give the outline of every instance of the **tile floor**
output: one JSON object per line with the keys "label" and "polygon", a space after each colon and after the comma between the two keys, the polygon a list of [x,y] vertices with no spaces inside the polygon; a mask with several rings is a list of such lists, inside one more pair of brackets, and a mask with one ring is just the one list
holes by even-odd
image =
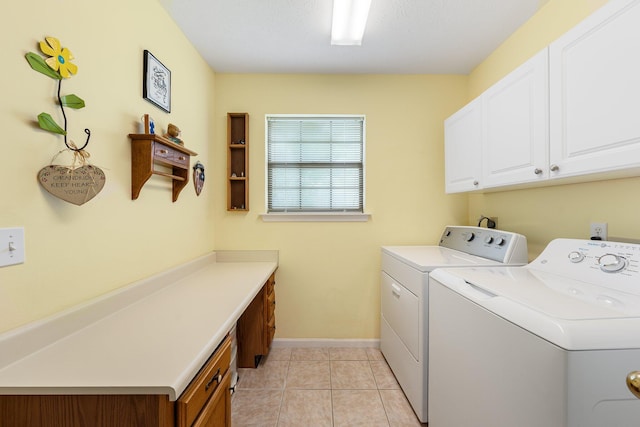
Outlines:
{"label": "tile floor", "polygon": [[267,358],[263,359],[258,369],[237,369],[240,378],[232,399],[232,427],[283,427],[287,426],[302,427],[330,427],[379,426],[398,427],[421,426],[381,353],[378,349],[370,348],[272,348]]}

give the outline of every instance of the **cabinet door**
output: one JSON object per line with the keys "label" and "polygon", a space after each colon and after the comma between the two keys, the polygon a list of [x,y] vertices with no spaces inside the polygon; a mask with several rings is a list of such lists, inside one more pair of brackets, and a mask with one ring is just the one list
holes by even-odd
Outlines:
{"label": "cabinet door", "polygon": [[552,178],[611,171],[640,166],[640,0],[612,0],[555,42],[550,45],[550,91],[551,125],[550,157]]}
{"label": "cabinet door", "polygon": [[202,412],[194,423],[192,427],[231,427],[231,402],[230,385],[231,371],[228,371],[212,397],[210,398]]}
{"label": "cabinet door", "polygon": [[452,193],[476,190],[480,188],[481,163],[482,123],[482,106],[481,99],[477,98],[450,117],[444,122],[445,146],[445,189],[447,193]]}
{"label": "cabinet door", "polygon": [[483,145],[482,184],[484,188],[544,180],[548,177],[548,123],[549,119],[548,98],[548,51],[546,48],[490,88],[482,95],[483,105]]}

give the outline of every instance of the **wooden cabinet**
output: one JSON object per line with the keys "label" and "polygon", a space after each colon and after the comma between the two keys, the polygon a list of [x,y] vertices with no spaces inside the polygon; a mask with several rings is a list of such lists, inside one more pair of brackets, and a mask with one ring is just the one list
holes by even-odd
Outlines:
{"label": "wooden cabinet", "polygon": [[176,402],[171,402],[168,395],[52,395],[30,396],[26,395],[0,396],[0,425],[7,427],[35,426],[44,427],[82,427],[86,426],[101,427],[121,426],[126,427],[144,426],[149,427],[183,427],[190,426],[231,427],[230,360],[230,339],[228,335]]}
{"label": "wooden cabinet", "polygon": [[274,337],[276,328],[275,321],[275,276],[273,273],[245,311],[238,321],[236,329],[237,339],[238,363],[238,367],[243,368],[256,368],[260,361],[261,357],[267,355]]}
{"label": "wooden cabinet", "polygon": [[613,171],[624,169],[637,173],[640,166],[640,57],[640,0],[612,0],[550,45],[550,76],[551,142],[550,161],[552,168],[551,177],[555,178]]}
{"label": "wooden cabinet", "polygon": [[549,141],[548,132],[549,112],[548,89],[548,49],[545,48],[482,94],[483,123],[482,128],[482,187],[486,188],[545,180],[549,175],[548,145]]}
{"label": "wooden cabinet", "polygon": [[203,426],[229,427],[231,414],[230,409],[230,381],[231,373],[229,369],[231,356],[231,342],[228,336],[218,348],[182,394],[176,403],[176,427]]}
{"label": "wooden cabinet", "polygon": [[[172,199],[174,203],[177,199],[180,193],[188,182],[190,161],[190,157],[198,154],[156,134],[128,134],[131,140],[132,200],[137,199],[142,188],[149,178],[154,174],[170,178],[172,182]],[[155,165],[166,167],[167,171],[156,170]]]}
{"label": "wooden cabinet", "polygon": [[248,145],[249,115],[246,113],[227,113],[227,211],[249,211],[249,180]]}
{"label": "wooden cabinet", "polygon": [[447,193],[470,191],[480,189],[482,150],[482,99],[477,98],[450,117],[444,122],[445,146],[445,189]]}

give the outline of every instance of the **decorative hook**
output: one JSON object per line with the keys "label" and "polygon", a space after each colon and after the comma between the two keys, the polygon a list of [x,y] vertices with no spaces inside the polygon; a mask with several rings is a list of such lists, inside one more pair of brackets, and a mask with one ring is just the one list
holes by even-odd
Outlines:
{"label": "decorative hook", "polygon": [[84,131],[87,136],[85,143],[79,148],[75,148],[69,145],[67,138],[67,119],[62,100],[61,95],[61,88],[62,78],[58,82],[58,88],[57,95],[59,104],[63,115],[64,121],[64,142],[67,148],[72,151],[79,152],[83,150],[88,145],[91,135],[91,130],[85,127]]}

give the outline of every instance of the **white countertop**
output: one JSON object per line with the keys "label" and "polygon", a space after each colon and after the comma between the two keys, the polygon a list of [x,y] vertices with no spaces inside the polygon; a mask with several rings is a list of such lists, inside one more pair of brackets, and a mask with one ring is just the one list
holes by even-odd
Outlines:
{"label": "white countertop", "polygon": [[[268,278],[277,268],[277,251],[257,251],[252,253],[268,252],[276,256],[258,256],[259,261],[246,261],[247,257],[237,259],[213,254],[198,260],[180,275],[180,267],[129,286],[81,307],[66,312],[48,321],[0,336],[0,352],[5,354],[0,362],[0,394],[166,394],[172,401],[176,400],[229,331]],[[21,347],[33,347],[26,355]],[[233,259],[237,262],[220,262],[223,258],[227,261]],[[123,298],[124,294],[137,296]],[[44,337],[53,337],[51,343]]]}

